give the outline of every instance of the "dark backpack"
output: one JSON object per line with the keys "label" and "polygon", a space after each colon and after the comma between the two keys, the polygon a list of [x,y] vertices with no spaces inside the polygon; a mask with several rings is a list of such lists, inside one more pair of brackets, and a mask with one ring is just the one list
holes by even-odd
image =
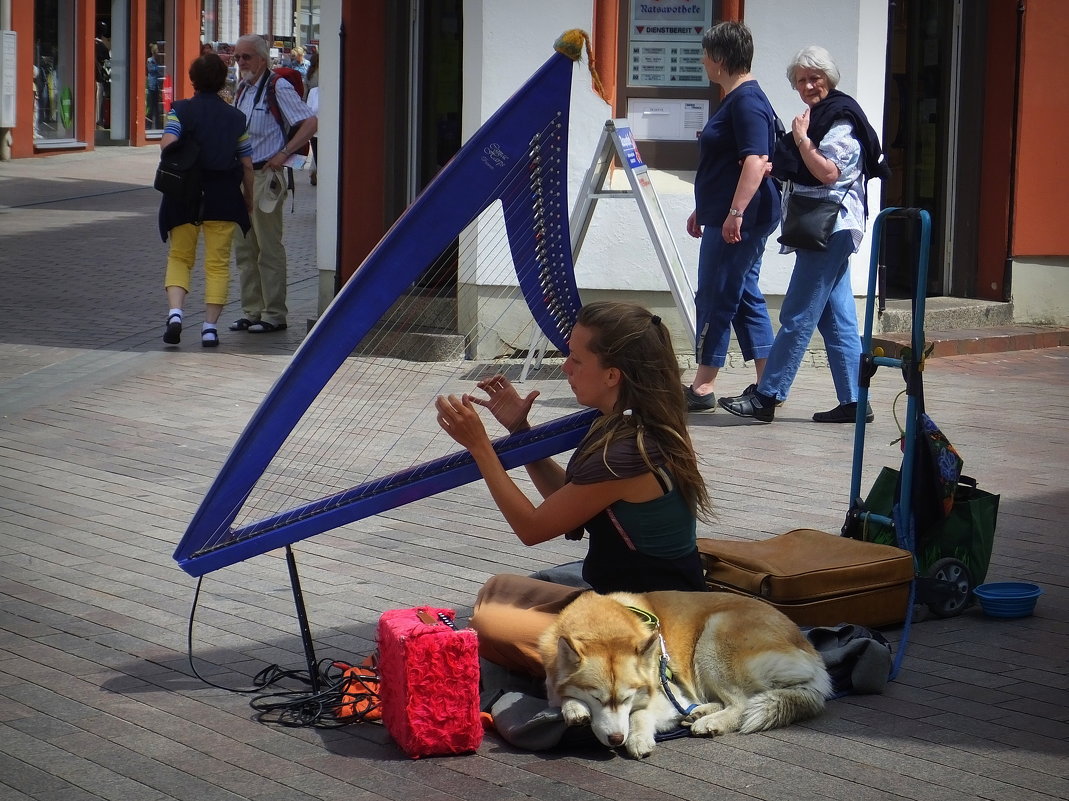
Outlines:
{"label": "dark backpack", "polygon": [[184,127],[181,136],[162,150],[154,181],[154,188],[176,201],[183,203],[191,203],[200,201],[202,196],[202,181],[199,144],[193,136],[193,128]]}
{"label": "dark backpack", "polygon": [[[279,78],[289,81],[294,87],[299,97],[304,98],[303,79],[299,71],[288,67],[275,67],[267,83],[266,103],[270,112],[283,131],[287,144],[296,136],[300,124],[287,128],[277,100],[275,86]],[[307,156],[310,151],[309,143],[305,143],[302,147],[295,150],[291,149],[292,153]]]}

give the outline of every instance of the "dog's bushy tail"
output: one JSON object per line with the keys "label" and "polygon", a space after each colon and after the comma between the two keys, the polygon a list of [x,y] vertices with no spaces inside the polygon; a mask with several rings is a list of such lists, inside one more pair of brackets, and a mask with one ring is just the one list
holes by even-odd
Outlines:
{"label": "dog's bushy tail", "polygon": [[786,726],[796,721],[814,717],[820,714],[824,708],[826,695],[821,688],[809,685],[786,688],[771,689],[759,693],[750,698],[742,715],[738,731],[747,734]]}
{"label": "dog's bushy tail", "polygon": [[783,661],[777,660],[765,666],[771,670],[767,677],[766,689],[754,694],[747,702],[740,721],[739,733],[751,733],[786,726],[798,720],[814,717],[823,711],[826,698],[832,695],[831,679],[820,657],[815,655],[808,659]]}

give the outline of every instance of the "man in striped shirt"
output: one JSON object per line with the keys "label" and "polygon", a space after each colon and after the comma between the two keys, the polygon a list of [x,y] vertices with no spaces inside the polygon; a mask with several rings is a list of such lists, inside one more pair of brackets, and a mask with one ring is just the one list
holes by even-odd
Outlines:
{"label": "man in striped shirt", "polygon": [[[255,205],[251,216],[252,228],[247,236],[235,238],[235,252],[239,273],[243,317],[230,325],[230,330],[262,333],[284,330],[287,326],[287,263],[283,240],[283,215],[286,183],[283,167],[287,159],[317,132],[317,118],[305,104],[291,83],[283,78],[274,82],[274,96],[281,119],[277,119],[270,105],[269,81],[272,76],[267,42],[257,35],[244,35],[237,40],[233,54],[241,77],[234,104],[247,118],[255,174],[254,187]],[[293,138],[287,142],[285,130],[300,124]]]}

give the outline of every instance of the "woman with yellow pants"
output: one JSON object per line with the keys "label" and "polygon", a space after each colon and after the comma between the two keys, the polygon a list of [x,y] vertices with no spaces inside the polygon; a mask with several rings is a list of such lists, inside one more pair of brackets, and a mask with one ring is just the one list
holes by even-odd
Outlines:
{"label": "woman with yellow pants", "polygon": [[167,117],[161,144],[162,149],[184,136],[193,138],[198,143],[202,190],[199,197],[186,202],[165,194],[160,208],[159,219],[161,237],[170,243],[165,279],[165,288],[170,308],[162,341],[168,345],[179,345],[182,329],[184,300],[189,291],[199,236],[203,231],[205,246],[205,320],[202,326],[201,345],[214,348],[219,342],[217,323],[228,296],[230,259],[235,225],[247,232],[250,226],[249,215],[253,200],[253,169],[250,144],[244,115],[224,101],[218,94],[225,84],[227,67],[216,53],[208,53],[194,60],[188,72],[196,92],[193,98],[175,103]]}

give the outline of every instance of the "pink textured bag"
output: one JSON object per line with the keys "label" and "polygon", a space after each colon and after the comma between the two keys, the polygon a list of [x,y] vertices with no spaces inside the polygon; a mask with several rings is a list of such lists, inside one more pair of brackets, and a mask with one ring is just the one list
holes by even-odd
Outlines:
{"label": "pink textured bag", "polygon": [[453,627],[454,609],[420,608],[384,611],[378,624],[378,644],[382,717],[389,734],[410,757],[465,753],[475,751],[481,743],[483,732],[479,704],[479,669],[477,635],[473,629],[457,630]]}

